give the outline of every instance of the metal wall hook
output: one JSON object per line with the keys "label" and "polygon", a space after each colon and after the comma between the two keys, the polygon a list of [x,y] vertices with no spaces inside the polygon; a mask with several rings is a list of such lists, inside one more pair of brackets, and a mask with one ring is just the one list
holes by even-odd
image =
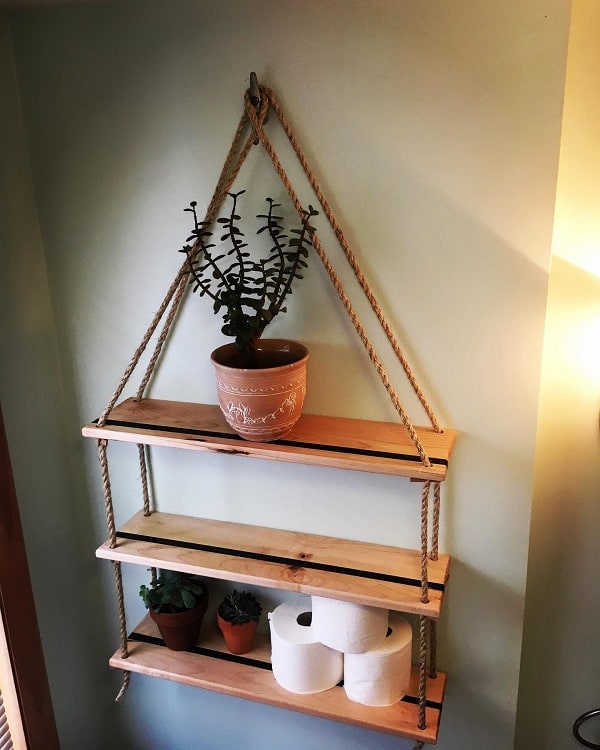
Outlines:
{"label": "metal wall hook", "polygon": [[261,101],[260,91],[256,74],[255,72],[250,72],[250,100],[253,105],[256,109],[258,113],[260,107]]}
{"label": "metal wall hook", "polygon": [[[262,99],[258,82],[257,77],[255,72],[251,72],[250,75],[249,100],[255,108],[258,116],[261,108]],[[258,145],[259,141],[258,136],[254,141],[254,145]],[[263,120],[265,124],[268,120],[268,113]]]}

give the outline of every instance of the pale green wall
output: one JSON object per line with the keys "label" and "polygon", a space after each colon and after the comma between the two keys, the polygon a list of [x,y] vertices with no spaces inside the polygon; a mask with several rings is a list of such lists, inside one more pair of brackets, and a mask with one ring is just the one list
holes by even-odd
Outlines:
{"label": "pale green wall", "polygon": [[[105,534],[94,446],[79,439],[79,427],[102,409],[181,260],[176,251],[186,235],[185,204],[207,202],[237,121],[250,69],[276,91],[439,417],[460,432],[455,461],[445,490],[441,548],[453,556],[451,583],[440,629],[439,666],[450,674],[439,748],[505,750],[512,745],[516,709],[541,353],[561,115],[568,9],[565,1],[474,4],[470,2],[273,2],[249,2],[143,2],[37,10],[10,15],[41,236],[35,257],[45,259],[61,377],[38,370],[35,380],[64,386],[64,448],[49,475],[66,483],[63,496],[25,526],[31,539],[58,513],[62,525],[76,529],[73,541],[43,555],[46,570],[73,565],[102,596],[94,609],[83,591],[85,640],[71,636],[82,676],[76,688],[55,663],[49,665],[65,748],[107,747],[96,723],[115,729],[114,747],[170,750],[243,748],[399,748],[411,745],[393,738],[150,679],[136,678],[119,708],[110,703],[119,679],[104,664],[117,643],[109,571],[92,554]],[[155,457],[156,483],[161,508],[409,546],[417,544],[418,487],[382,477],[203,456],[200,486],[197,459],[168,452]],[[312,353],[307,410],[388,419],[393,412],[316,262],[289,312],[272,330],[308,342]],[[190,299],[159,375],[155,395],[214,401],[207,355],[220,336],[208,309]],[[125,447],[111,451],[118,516],[124,518],[138,507],[138,490]],[[259,196],[278,190],[270,171],[254,154],[240,182],[258,186]],[[54,631],[62,626],[62,613],[55,610],[42,623],[51,660],[65,646]],[[126,571],[127,605],[132,619],[142,612],[135,592],[144,571]],[[86,732],[65,720],[72,688],[81,706],[73,711]],[[15,381],[4,383],[2,397],[19,413]],[[8,262],[18,275],[14,289],[28,284],[12,249]],[[412,407],[397,367],[389,362],[390,373]],[[379,344],[381,339],[355,293],[360,313]],[[100,623],[89,643],[85,625],[94,615]],[[21,503],[38,502],[36,489],[22,494]],[[15,172],[27,173],[26,153]]]}
{"label": "pale green wall", "polygon": [[0,370],[0,395],[15,478],[36,605],[55,711],[63,748],[82,748],[90,735],[97,738],[96,748],[109,747],[113,725],[117,731],[121,721],[111,700],[112,683],[103,667],[102,653],[112,628],[100,602],[105,598],[93,554],[94,537],[91,533],[89,502],[85,501],[87,486],[81,467],[81,453],[72,398],[64,389],[63,367],[58,352],[56,321],[49,292],[43,242],[39,228],[29,158],[14,65],[9,23],[0,15],[0,130],[3,144],[0,153],[0,204],[3,210],[0,225],[0,319],[2,326],[2,362]]}

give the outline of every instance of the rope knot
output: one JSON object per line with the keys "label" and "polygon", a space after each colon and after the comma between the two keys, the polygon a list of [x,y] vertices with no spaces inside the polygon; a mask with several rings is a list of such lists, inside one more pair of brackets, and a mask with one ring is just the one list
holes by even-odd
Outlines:
{"label": "rope knot", "polygon": [[254,137],[254,144],[257,145],[261,139],[260,138],[264,124],[268,121],[268,112],[270,100],[270,91],[264,87],[259,86],[259,90],[261,95],[258,107],[252,102],[249,88],[245,94],[245,109],[251,124]]}

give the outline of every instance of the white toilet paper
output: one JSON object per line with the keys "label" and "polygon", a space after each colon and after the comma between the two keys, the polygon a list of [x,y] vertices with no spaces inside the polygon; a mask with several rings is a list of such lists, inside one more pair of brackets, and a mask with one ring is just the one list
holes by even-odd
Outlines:
{"label": "white toilet paper", "polygon": [[339,600],[313,596],[312,601],[313,620],[312,624],[315,635],[320,642],[332,648],[345,653],[363,653],[381,644],[386,636],[388,625],[388,610]]}
{"label": "white toilet paper", "polygon": [[310,598],[304,598],[280,605],[268,616],[271,634],[271,658],[274,677],[280,686],[291,692],[302,694],[321,692],[335,686],[343,677],[343,654],[324,645],[316,638],[311,623]]}
{"label": "white toilet paper", "polygon": [[346,654],[344,658],[344,688],[347,696],[350,700],[370,706],[385,706],[394,704],[402,698],[408,691],[411,667],[412,628],[406,620],[396,613],[389,613],[389,634],[380,646],[364,654]]}

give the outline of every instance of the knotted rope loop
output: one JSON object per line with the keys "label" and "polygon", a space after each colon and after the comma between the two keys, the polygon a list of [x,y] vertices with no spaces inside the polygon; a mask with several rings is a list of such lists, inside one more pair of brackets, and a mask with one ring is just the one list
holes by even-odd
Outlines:
{"label": "knotted rope loop", "polygon": [[251,98],[250,89],[247,90],[244,97],[245,108],[245,112],[251,123],[252,131],[252,144],[258,145],[263,127],[267,120],[270,101],[270,97],[264,94],[270,90],[259,87],[262,94],[258,107],[253,103]]}

